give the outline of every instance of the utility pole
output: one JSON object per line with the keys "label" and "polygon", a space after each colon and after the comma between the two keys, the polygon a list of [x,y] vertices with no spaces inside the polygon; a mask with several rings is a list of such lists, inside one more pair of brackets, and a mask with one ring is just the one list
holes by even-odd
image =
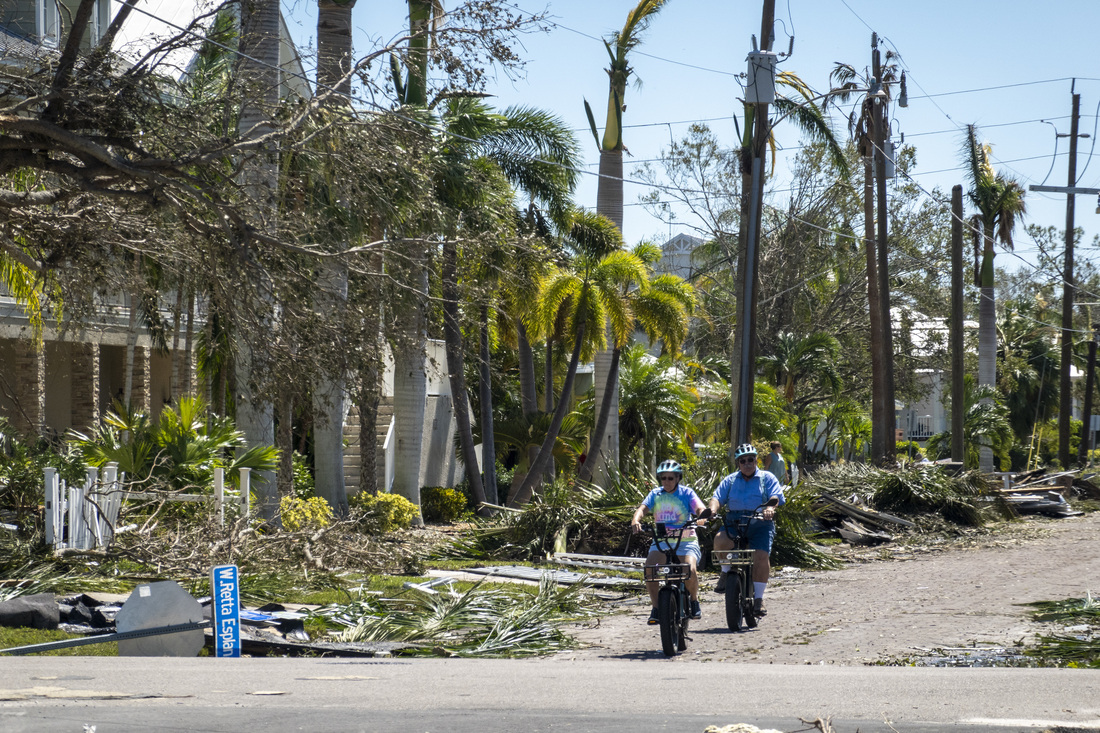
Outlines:
{"label": "utility pole", "polygon": [[[764,182],[764,158],[769,137],[769,104],[757,101],[753,106],[754,129],[752,142],[750,206],[742,289],[743,295],[739,304],[738,337],[735,342],[739,365],[733,414],[735,421],[730,450],[731,459],[735,445],[751,441],[751,426],[755,377],[757,297],[760,231]],[[760,36],[760,50],[771,52],[775,0],[764,0]]]}
{"label": "utility pole", "polygon": [[1059,419],[1059,462],[1067,469],[1071,461],[1070,440],[1070,426],[1072,406],[1072,393],[1070,374],[1073,347],[1072,326],[1074,283],[1074,234],[1075,194],[1100,194],[1100,189],[1076,187],[1076,155],[1078,138],[1087,138],[1088,134],[1078,134],[1080,95],[1075,93],[1071,85],[1072,103],[1071,130],[1068,135],[1058,134],[1058,137],[1070,137],[1070,146],[1068,168],[1068,185],[1064,187],[1030,185],[1028,190],[1035,191],[1065,193],[1067,197],[1065,239],[1066,245],[1063,278],[1064,283],[1063,302]]}
{"label": "utility pole", "polygon": [[[1067,197],[1063,286],[1063,302],[1059,421],[1059,460],[1064,470],[1069,468],[1071,458],[1070,445],[1072,398],[1071,378],[1073,339],[1072,335],[1074,282],[1074,240],[1075,196],[1071,192]],[[1074,187],[1076,183],[1076,164],[1080,95],[1073,92],[1072,97],[1071,128],[1069,138],[1068,182],[1066,187]]]}
{"label": "utility pole", "polygon": [[952,443],[951,456],[953,462],[961,462],[966,469],[964,442],[964,378],[963,345],[964,341],[963,324],[964,319],[963,306],[963,196],[961,184],[952,187],[952,215],[951,238],[952,248],[950,344],[952,381],[951,392],[952,401],[951,424]]}
{"label": "utility pole", "polygon": [[883,357],[885,361],[883,371],[883,404],[882,408],[884,447],[882,462],[887,465],[893,465],[896,461],[895,405],[894,372],[888,262],[888,204],[886,196],[886,166],[885,147],[886,135],[889,128],[888,113],[888,97],[883,84],[881,63],[877,34],[872,35],[872,71],[878,90],[872,94],[875,106],[873,114],[877,205],[877,236],[879,297],[882,314],[881,320]]}

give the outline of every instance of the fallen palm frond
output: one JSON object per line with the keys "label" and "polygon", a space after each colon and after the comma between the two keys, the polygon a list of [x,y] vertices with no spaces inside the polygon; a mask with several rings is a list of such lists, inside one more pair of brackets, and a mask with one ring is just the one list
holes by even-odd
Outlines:
{"label": "fallen palm frond", "polygon": [[442,552],[443,556],[483,559],[541,560],[547,553],[568,551],[582,544],[608,544],[602,539],[612,537],[609,541],[621,545],[628,531],[629,517],[635,506],[608,504],[606,492],[596,487],[575,487],[562,482],[554,482],[519,512],[506,512],[494,518],[477,520],[474,527]]}
{"label": "fallen palm frond", "polygon": [[812,542],[807,535],[807,530],[813,517],[812,506],[817,493],[807,489],[804,484],[788,489],[785,493],[785,504],[776,514],[776,534],[771,556],[773,564],[794,566],[805,569],[832,569],[840,566],[841,562]]}
{"label": "fallen palm frond", "polygon": [[1032,618],[1038,621],[1056,622],[1066,627],[1063,633],[1040,636],[1037,643],[1025,650],[1028,656],[1040,658],[1049,663],[1053,663],[1100,668],[1100,602],[1093,598],[1090,591],[1084,597],[1057,601],[1048,601],[1025,604],[1037,609],[1031,612]]}
{"label": "fallen palm frond", "polygon": [[1086,592],[1085,598],[1076,598],[1059,601],[1043,601],[1024,604],[1037,609],[1031,612],[1031,617],[1038,621],[1054,621],[1066,623],[1090,623],[1100,626],[1100,602],[1093,598],[1090,592]]}
{"label": "fallen palm frond", "polygon": [[978,472],[967,472],[956,476],[933,464],[906,464],[895,470],[878,469],[864,464],[840,464],[816,471],[805,481],[810,489],[842,497],[852,497],[856,500],[876,509],[910,515],[937,514],[949,522],[969,526],[979,526],[984,523],[984,508],[990,507],[1004,516],[1013,516],[1011,511]]}
{"label": "fallen palm frond", "polygon": [[545,577],[534,595],[519,589],[499,589],[479,583],[463,592],[450,588],[437,593],[416,593],[396,600],[363,596],[347,604],[334,605],[322,610],[319,614],[350,627],[336,637],[340,642],[399,641],[417,644],[414,654],[444,654],[458,656],[527,656],[551,653],[575,646],[575,642],[560,630],[559,625],[587,614],[584,605],[583,586],[579,584],[561,588]]}

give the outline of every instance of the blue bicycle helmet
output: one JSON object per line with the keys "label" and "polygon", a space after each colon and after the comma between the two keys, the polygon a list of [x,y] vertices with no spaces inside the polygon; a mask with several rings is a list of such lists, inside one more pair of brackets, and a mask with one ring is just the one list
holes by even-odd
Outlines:
{"label": "blue bicycle helmet", "polygon": [[676,473],[682,480],[683,472],[682,466],[674,460],[668,459],[659,464],[656,471],[656,475],[659,479],[660,475],[664,473]]}

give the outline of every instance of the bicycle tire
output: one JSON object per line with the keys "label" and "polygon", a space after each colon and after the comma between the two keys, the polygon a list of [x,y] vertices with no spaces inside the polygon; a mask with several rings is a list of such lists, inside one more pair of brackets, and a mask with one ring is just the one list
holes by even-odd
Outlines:
{"label": "bicycle tire", "polygon": [[744,604],[744,618],[745,626],[750,629],[756,628],[758,624],[758,619],[755,614],[754,603],[754,598],[752,594],[746,594],[743,602]]}
{"label": "bicycle tire", "polygon": [[658,602],[658,615],[662,648],[665,656],[670,657],[676,655],[676,637],[673,625],[678,625],[677,615],[678,611],[678,601],[674,589],[668,586],[660,588]]}
{"label": "bicycle tire", "polygon": [[679,620],[677,638],[677,645],[678,651],[684,651],[687,647],[687,635],[690,618],[690,599],[686,589],[682,587],[679,592],[680,602],[678,605],[679,611]]}
{"label": "bicycle tire", "polygon": [[727,576],[727,580],[725,592],[725,606],[727,625],[731,632],[737,632],[741,631],[743,612],[743,571],[739,569],[732,569]]}

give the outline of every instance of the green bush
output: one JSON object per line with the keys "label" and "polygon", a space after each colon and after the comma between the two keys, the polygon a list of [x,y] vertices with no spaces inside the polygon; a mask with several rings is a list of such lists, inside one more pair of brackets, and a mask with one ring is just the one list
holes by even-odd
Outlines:
{"label": "green bush", "polygon": [[295,450],[292,454],[293,480],[293,491],[295,496],[300,499],[307,499],[315,496],[315,484],[314,480],[307,457]]}
{"label": "green bush", "polygon": [[388,532],[400,529],[407,529],[419,515],[419,508],[407,499],[397,494],[381,493],[374,495],[367,492],[359,492],[349,502],[351,506],[362,511],[365,516],[378,522],[380,532]]}
{"label": "green bush", "polygon": [[924,452],[918,442],[914,441],[903,441],[896,441],[896,453],[899,458],[905,457],[912,461],[919,461],[925,456]]}
{"label": "green bush", "polygon": [[426,521],[437,522],[452,522],[461,517],[467,511],[467,497],[457,489],[445,487],[424,487],[421,491],[421,501],[423,514]]}

